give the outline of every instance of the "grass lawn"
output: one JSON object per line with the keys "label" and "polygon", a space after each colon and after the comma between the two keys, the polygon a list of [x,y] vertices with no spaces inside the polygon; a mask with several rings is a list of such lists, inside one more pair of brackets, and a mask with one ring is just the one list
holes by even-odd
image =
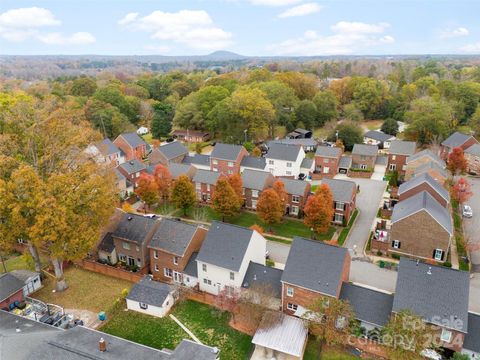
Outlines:
{"label": "grass lawn", "polygon": [[343,350],[339,349],[324,348],[320,355],[319,353],[318,344],[313,337],[309,337],[305,351],[303,359],[306,360],[353,360],[359,358]]}
{"label": "grass lawn", "polygon": [[[251,337],[233,329],[228,324],[230,315],[207,305],[188,300],[174,307],[172,313],[203,342],[207,345],[217,347],[221,350],[219,359],[246,359],[250,353],[251,345]],[[165,348],[174,349],[184,338],[189,339],[188,335],[172,320],[168,317],[158,318],[130,311],[118,311],[100,330],[126,339],[159,349]]]}
{"label": "grass lawn", "polygon": [[352,215],[347,226],[343,229],[342,230],[338,238],[338,244],[342,247],[348,235],[355,220],[358,215],[359,211],[360,210],[356,209],[355,210]]}
{"label": "grass lawn", "polygon": [[[16,254],[6,257],[5,264],[7,272],[15,270],[30,270],[34,271],[34,265],[33,260],[29,254],[30,253],[26,253],[26,255]],[[41,257],[41,261],[43,265],[46,265],[48,261],[45,257]],[[4,268],[2,264],[0,264],[0,273],[4,272]]]}
{"label": "grass lawn", "polygon": [[94,312],[105,311],[111,308],[115,300],[121,296],[123,289],[130,289],[132,283],[127,281],[118,279],[93,272],[75,266],[71,266],[65,271],[65,275],[69,288],[63,292],[59,293],[53,293],[54,285],[54,280],[50,277],[43,282],[44,287],[31,296],[37,298],[45,302],[59,305],[65,308],[82,309],[89,310]]}
{"label": "grass lawn", "polygon": [[163,204],[158,206],[155,210],[155,213],[158,214],[163,215],[167,215],[176,211],[176,209],[175,205],[166,203],[168,204]]}

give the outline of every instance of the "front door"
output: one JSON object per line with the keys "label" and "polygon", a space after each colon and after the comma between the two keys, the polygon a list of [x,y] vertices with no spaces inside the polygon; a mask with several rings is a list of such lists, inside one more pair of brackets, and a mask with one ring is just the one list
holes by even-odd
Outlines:
{"label": "front door", "polygon": [[183,275],[181,273],[174,271],[174,281],[178,283],[182,283],[183,281]]}
{"label": "front door", "polygon": [[134,266],[135,264],[135,259],[129,256],[128,255],[127,261],[129,266]]}

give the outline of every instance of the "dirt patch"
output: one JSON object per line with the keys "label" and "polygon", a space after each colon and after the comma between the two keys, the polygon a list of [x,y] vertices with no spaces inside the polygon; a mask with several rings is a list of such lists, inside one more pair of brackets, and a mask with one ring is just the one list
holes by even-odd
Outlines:
{"label": "dirt patch", "polygon": [[72,314],[74,319],[79,319],[83,321],[84,322],[84,326],[89,328],[96,329],[104,323],[98,319],[98,314],[88,310],[76,309],[65,309],[65,313]]}

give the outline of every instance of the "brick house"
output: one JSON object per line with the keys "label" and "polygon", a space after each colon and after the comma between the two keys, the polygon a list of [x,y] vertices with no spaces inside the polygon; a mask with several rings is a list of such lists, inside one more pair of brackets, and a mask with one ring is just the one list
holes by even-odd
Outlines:
{"label": "brick house", "polygon": [[403,201],[423,191],[427,192],[439,202],[443,207],[448,208],[450,203],[450,195],[447,189],[444,188],[441,184],[431,177],[428,173],[424,173],[408,181],[403,183],[399,186],[398,191],[399,201]]}
{"label": "brick house", "polygon": [[315,165],[314,174],[319,178],[325,177],[329,178],[333,178],[338,173],[339,163],[342,156],[343,151],[340,147],[318,146],[315,155]]}
{"label": "brick house", "polygon": [[184,130],[178,129],[173,131],[172,130],[171,136],[172,134],[172,137],[181,141],[188,142],[196,143],[205,142],[209,140],[211,135],[207,132],[196,131],[188,130]]}
{"label": "brick house", "polygon": [[119,135],[113,142],[125,155],[125,161],[129,161],[135,159],[142,161],[147,155],[149,148],[148,144],[135,132],[125,133]]}
{"label": "brick house", "polygon": [[135,189],[138,185],[138,181],[142,173],[147,173],[147,169],[146,165],[142,162],[141,162],[136,159],[134,159],[119,165],[117,169],[124,177],[125,175],[126,180],[132,184]]}
{"label": "brick house", "polygon": [[407,309],[423,318],[426,323],[438,326],[438,335],[442,347],[456,351],[461,351],[464,339],[468,329],[469,281],[469,272],[455,270],[441,266],[434,266],[406,258],[401,258],[398,270],[398,274],[392,310],[394,314]]}
{"label": "brick house", "polygon": [[404,179],[408,181],[414,176],[416,169],[422,166],[431,162],[435,162],[441,168],[445,168],[446,166],[445,162],[437,155],[430,150],[429,149],[425,149],[407,158],[406,165],[406,170],[405,174]]}
{"label": "brick house", "polygon": [[388,248],[389,252],[421,259],[434,260],[438,262],[442,262],[446,261],[453,234],[453,226],[451,216],[449,210],[444,207],[428,192],[423,191],[405,200],[398,203],[394,207],[391,219],[391,225]]}
{"label": "brick house", "polygon": [[406,169],[406,165],[408,158],[414,154],[416,150],[416,143],[411,141],[393,140],[390,145],[387,164],[387,171],[397,171],[399,176],[399,177],[403,178],[405,174]]}
{"label": "brick house", "polygon": [[340,225],[348,223],[352,214],[356,207],[356,200],[357,188],[355,182],[347,180],[327,179],[323,179],[321,184],[327,184],[332,192],[334,202],[333,206],[335,211],[334,214],[333,223]]}
{"label": "brick house", "polygon": [[2,273],[0,276],[0,310],[4,310],[9,311],[11,306],[13,306],[15,302],[22,302],[24,299],[23,291],[24,283],[19,279],[10,273]]}
{"label": "brick house", "polygon": [[477,175],[480,174],[480,144],[474,144],[468,148],[464,151],[464,155],[467,161],[467,171],[468,173]]}
{"label": "brick house", "polygon": [[286,215],[294,217],[298,217],[302,216],[303,210],[310,192],[311,186],[309,182],[305,181],[286,178],[279,178],[284,184],[285,189],[287,196],[285,211]]}
{"label": "brick house", "polygon": [[106,139],[96,142],[90,145],[86,150],[87,154],[91,156],[97,164],[103,164],[117,166],[125,161],[123,152],[109,139],[107,137]]}
{"label": "brick house", "polygon": [[152,237],[160,223],[158,220],[130,213],[124,213],[117,226],[111,235],[116,252],[119,261],[123,262],[130,266],[137,266],[140,268],[148,267],[150,259],[149,252],[147,247]]}
{"label": "brick house", "polygon": [[193,286],[196,284],[190,284],[190,278],[184,275],[184,271],[193,253],[198,252],[207,233],[206,229],[200,226],[165,218],[163,218],[153,235],[148,247],[150,255],[150,270],[155,280],[172,283],[184,284],[188,286]]}
{"label": "brick house", "polygon": [[349,278],[351,260],[348,249],[331,245],[316,241],[298,237],[294,237],[292,244],[281,279],[282,285],[282,310],[287,314],[301,317],[314,302],[323,298],[339,298],[343,282],[348,282]]}
{"label": "brick house", "polygon": [[211,170],[217,172],[227,175],[236,174],[240,173],[240,166],[242,161],[244,157],[249,155],[246,149],[241,145],[225,144],[221,143],[217,143],[214,148],[210,156],[210,162]]}
{"label": "brick house", "polygon": [[474,144],[478,144],[478,141],[471,135],[464,134],[459,132],[455,132],[442,142],[441,145],[440,155],[442,159],[446,161],[448,159],[448,155],[452,152],[454,148],[459,147],[464,151]]}
{"label": "brick house", "polygon": [[377,157],[378,153],[378,147],[375,145],[355,144],[352,151],[352,169],[360,171],[364,171],[373,172],[374,170]]}
{"label": "brick house", "polygon": [[449,175],[446,169],[442,167],[435,161],[431,161],[416,168],[413,174],[413,178],[421,175],[427,173],[438,182],[443,185],[444,185],[446,180],[448,179]]}
{"label": "brick house", "polygon": [[161,164],[167,166],[171,163],[182,163],[183,159],[188,155],[188,149],[184,145],[177,141],[175,141],[154,148],[148,156],[148,158],[150,165],[154,165]]}
{"label": "brick house", "polygon": [[245,200],[244,205],[247,209],[255,210],[258,199],[261,195],[262,191],[272,186],[275,180],[275,179],[271,173],[263,171],[259,171],[247,169],[243,171],[242,176],[244,200]]}
{"label": "brick house", "polygon": [[199,169],[193,177],[192,182],[194,183],[197,196],[198,200],[204,202],[210,203],[217,181],[221,175],[221,173],[212,171]]}

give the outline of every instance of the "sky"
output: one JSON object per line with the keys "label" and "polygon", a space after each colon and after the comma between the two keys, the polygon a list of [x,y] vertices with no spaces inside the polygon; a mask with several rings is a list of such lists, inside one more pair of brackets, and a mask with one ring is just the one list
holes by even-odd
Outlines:
{"label": "sky", "polygon": [[17,55],[72,54],[125,55],[186,55],[207,54],[221,49],[251,56],[285,55],[291,56],[338,55],[452,54],[480,54],[480,0],[233,0],[32,0],[0,0],[0,54]]}

